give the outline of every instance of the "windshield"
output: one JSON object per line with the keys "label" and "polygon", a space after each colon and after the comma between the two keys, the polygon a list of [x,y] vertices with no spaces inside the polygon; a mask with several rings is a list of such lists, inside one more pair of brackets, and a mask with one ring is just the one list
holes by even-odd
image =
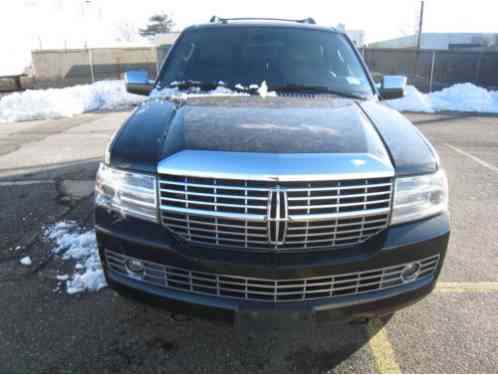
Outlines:
{"label": "windshield", "polygon": [[361,96],[368,96],[373,94],[371,85],[357,56],[344,35],[330,31],[310,30],[296,28],[245,26],[241,27],[224,27],[208,29],[190,30],[184,33],[168,59],[159,81],[161,87],[174,85],[180,82],[201,82],[205,84],[222,82],[230,88],[260,84],[265,80],[270,90],[284,91],[311,88],[319,88],[346,95]]}

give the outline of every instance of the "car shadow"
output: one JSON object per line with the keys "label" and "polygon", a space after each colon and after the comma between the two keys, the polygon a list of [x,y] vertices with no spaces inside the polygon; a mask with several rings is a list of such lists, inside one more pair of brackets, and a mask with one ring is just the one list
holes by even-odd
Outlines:
{"label": "car shadow", "polygon": [[[424,125],[437,123],[442,122],[448,122],[462,120],[469,118],[476,117],[496,118],[498,115],[494,114],[466,112],[458,112],[460,113],[452,112],[439,112],[435,114],[424,114],[408,112],[406,114],[412,118],[412,123],[416,125]],[[416,117],[423,117],[419,119]]]}
{"label": "car shadow", "polygon": [[[133,351],[124,344],[117,351],[127,353],[128,366],[119,370],[129,370],[141,362],[143,371],[154,371],[155,366],[163,366],[163,371],[172,372],[180,371],[179,363],[183,363],[182,372],[195,372],[197,368],[207,372],[280,372],[303,373],[332,372],[375,372],[375,363],[368,345],[369,339],[389,321],[390,316],[380,319],[381,324],[367,326],[368,322],[362,323],[313,322],[305,320],[288,320],[282,319],[280,323],[252,320],[249,327],[237,321],[233,323],[223,319],[215,320],[181,314],[171,313],[166,309],[144,303],[128,296],[121,296],[113,301],[111,318],[116,319],[127,336],[121,339],[128,341],[132,336],[135,344]],[[157,352],[163,352],[166,346],[169,353],[167,364],[157,358]],[[189,358],[189,364],[185,363],[185,358]],[[147,351],[140,349],[146,347]]]}

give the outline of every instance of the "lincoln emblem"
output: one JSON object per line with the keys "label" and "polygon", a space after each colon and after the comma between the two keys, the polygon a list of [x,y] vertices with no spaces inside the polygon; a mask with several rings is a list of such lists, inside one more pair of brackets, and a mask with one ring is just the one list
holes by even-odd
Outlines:
{"label": "lincoln emblem", "polygon": [[287,231],[288,219],[287,196],[287,192],[279,186],[277,186],[269,191],[267,212],[268,242],[276,247],[284,243]]}

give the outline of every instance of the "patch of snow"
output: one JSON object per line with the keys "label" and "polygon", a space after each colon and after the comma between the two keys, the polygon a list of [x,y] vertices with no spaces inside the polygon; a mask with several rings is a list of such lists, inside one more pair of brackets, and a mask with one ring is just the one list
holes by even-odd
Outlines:
{"label": "patch of snow", "polygon": [[392,107],[400,111],[422,112],[431,113],[441,111],[474,112],[498,113],[498,91],[490,91],[470,83],[463,83],[461,84],[456,84],[448,88],[428,94],[422,93],[412,86],[408,86],[403,98],[385,101]]}
{"label": "patch of snow", "polygon": [[0,123],[7,123],[11,122],[69,117],[87,112],[107,110],[116,110],[125,109],[141,103],[146,97],[127,93],[124,82],[122,81],[100,81],[93,84],[85,85],[80,85],[61,89],[29,90],[23,92],[10,94],[5,96],[0,99]]}
{"label": "patch of snow", "polygon": [[76,260],[75,271],[71,276],[65,275],[58,276],[58,280],[66,282],[66,292],[69,294],[81,293],[87,291],[92,292],[97,291],[107,286],[97,248],[95,233],[93,230],[84,231],[74,222],[60,222],[45,228],[45,238],[54,242],[55,246],[52,251],[65,260]]}
{"label": "patch of snow", "polygon": [[28,256],[26,256],[20,259],[20,263],[25,266],[30,266],[32,265],[32,261],[30,257]]}

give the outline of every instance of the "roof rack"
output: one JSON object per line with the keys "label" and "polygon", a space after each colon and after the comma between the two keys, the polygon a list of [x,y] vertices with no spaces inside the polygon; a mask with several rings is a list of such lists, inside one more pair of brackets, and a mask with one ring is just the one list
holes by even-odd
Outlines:
{"label": "roof rack", "polygon": [[272,18],[259,18],[253,17],[231,18],[223,18],[214,16],[210,18],[210,23],[220,23],[225,24],[234,21],[278,21],[298,23],[309,24],[316,24],[315,20],[310,17],[302,19],[294,20],[290,19]]}

